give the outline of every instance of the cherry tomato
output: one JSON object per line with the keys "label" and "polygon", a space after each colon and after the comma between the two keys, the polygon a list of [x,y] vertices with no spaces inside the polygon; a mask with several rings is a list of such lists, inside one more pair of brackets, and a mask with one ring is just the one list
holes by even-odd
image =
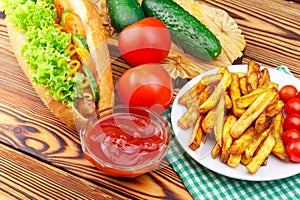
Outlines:
{"label": "cherry tomato", "polygon": [[284,119],[283,128],[284,126],[284,130],[295,129],[300,130],[300,115],[298,114],[292,113],[294,114],[286,115],[288,116]]}
{"label": "cherry tomato", "polygon": [[300,114],[300,99],[296,98],[291,98],[291,99],[287,101],[285,105],[284,110],[287,115],[294,113]]}
{"label": "cherry tomato", "polygon": [[296,97],[297,97],[298,93],[298,91],[296,87],[292,85],[287,85],[283,86],[280,90],[279,95],[280,95],[280,99],[284,101],[285,102],[286,102],[290,99]]}
{"label": "cherry tomato", "polygon": [[298,140],[300,139],[289,142],[286,146],[286,152],[289,158],[292,162],[296,162],[299,163],[300,161],[300,140]]}
{"label": "cherry tomato", "polygon": [[299,131],[296,129],[288,129],[290,130],[286,130],[283,134],[282,139],[284,144],[288,144],[290,142],[294,140],[299,140],[300,138],[300,131]]}
{"label": "cherry tomato", "polygon": [[163,112],[170,104],[173,94],[173,83],[171,78],[168,72],[158,64],[147,64],[139,66],[130,69],[124,72],[121,76],[117,85],[118,95],[121,103],[132,106],[140,106],[147,107],[156,112],[159,113]]}
{"label": "cherry tomato", "polygon": [[121,32],[118,40],[119,48],[122,57],[130,64],[134,66],[150,63],[161,63],[167,56],[169,52],[171,45],[171,37],[169,31],[165,25],[161,21],[157,19],[152,17],[148,17],[128,26]]}
{"label": "cherry tomato", "polygon": [[65,31],[72,34],[77,33],[84,37],[86,40],[86,34],[84,26],[80,17],[75,13],[69,13],[65,18]]}
{"label": "cherry tomato", "polygon": [[66,0],[55,0],[54,3],[54,5],[56,9],[58,18],[60,18],[60,17],[63,12],[64,11],[66,10],[70,10],[71,7],[69,2]]}

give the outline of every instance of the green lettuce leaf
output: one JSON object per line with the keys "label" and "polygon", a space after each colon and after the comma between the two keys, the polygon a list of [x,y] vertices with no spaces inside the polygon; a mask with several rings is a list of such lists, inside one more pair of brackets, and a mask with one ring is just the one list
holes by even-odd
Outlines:
{"label": "green lettuce leaf", "polygon": [[40,86],[45,86],[47,89],[47,95],[52,94],[55,100],[59,100],[63,102],[67,102],[70,106],[74,97],[74,87],[76,79],[70,75],[71,70],[67,63],[70,61],[70,57],[69,52],[64,51],[69,46],[71,38],[69,34],[61,32],[53,27],[48,27],[41,29],[35,29],[31,28],[26,32],[25,36],[26,40],[26,44],[21,48],[21,53],[25,58],[27,63],[31,68],[31,73],[33,80],[33,82]]}
{"label": "green lettuce leaf", "polygon": [[27,0],[2,0],[0,7],[1,10],[5,10],[6,20],[14,24],[15,24],[17,30],[22,31],[26,31],[30,27],[42,28],[52,26],[54,25],[54,20],[57,15],[55,9],[52,9],[54,5],[52,0],[39,0],[35,1]]}
{"label": "green lettuce leaf", "polygon": [[73,76],[69,75],[71,70],[67,64],[70,60],[70,53],[65,51],[71,41],[70,35],[54,28],[54,25],[56,17],[56,11],[54,8],[53,0],[38,0],[34,1],[30,0],[1,0],[0,10],[5,10],[6,16],[6,20],[14,24],[17,30],[23,32],[25,36],[26,43],[21,49],[21,53],[30,68],[30,72],[32,76],[32,81],[37,85],[45,87],[47,91],[46,95],[52,95],[55,100],[61,101],[71,107],[76,93],[76,87],[84,78],[78,73]]}

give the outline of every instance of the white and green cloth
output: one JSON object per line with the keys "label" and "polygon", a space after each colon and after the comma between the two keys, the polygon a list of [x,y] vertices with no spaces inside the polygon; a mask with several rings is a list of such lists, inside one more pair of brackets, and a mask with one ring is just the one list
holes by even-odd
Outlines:
{"label": "white and green cloth", "polygon": [[[202,199],[255,199],[259,200],[264,199],[276,200],[289,199],[300,199],[300,174],[294,175],[294,176],[278,180],[268,181],[247,181],[230,178],[214,172],[202,166],[192,159],[181,147],[175,137],[173,143],[167,155],[167,159],[171,164],[176,172],[178,173],[186,187],[195,200]],[[292,75],[286,66],[280,66],[276,69],[283,71],[288,74]],[[170,122],[170,112],[171,108],[170,107],[165,116]]]}

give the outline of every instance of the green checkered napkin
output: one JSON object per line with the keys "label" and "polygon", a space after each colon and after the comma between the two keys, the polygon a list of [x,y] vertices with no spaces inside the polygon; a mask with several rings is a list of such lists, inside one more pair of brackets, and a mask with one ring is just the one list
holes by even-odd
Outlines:
{"label": "green checkered napkin", "polygon": [[[300,173],[291,177],[283,179],[271,181],[263,181],[259,182],[238,180],[224,176],[209,170],[196,162],[182,149],[175,137],[173,143],[167,155],[167,159],[172,165],[175,171],[178,173],[188,190],[195,199],[259,199],[257,200],[266,199],[273,199],[271,200],[280,199],[300,199]],[[278,66],[277,70],[283,71],[288,74],[292,75],[286,66]],[[170,121],[170,108],[165,116]]]}

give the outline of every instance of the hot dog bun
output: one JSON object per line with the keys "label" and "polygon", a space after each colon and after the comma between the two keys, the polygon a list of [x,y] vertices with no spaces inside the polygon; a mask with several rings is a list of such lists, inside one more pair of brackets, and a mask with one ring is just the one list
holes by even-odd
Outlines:
{"label": "hot dog bun", "polygon": [[[108,34],[102,23],[100,16],[94,5],[88,0],[69,0],[70,7],[71,11],[79,15],[85,27],[87,41],[92,59],[96,67],[97,75],[97,83],[100,96],[98,103],[98,109],[101,110],[112,106],[114,102],[114,97],[113,88],[114,90],[112,75],[112,68],[110,62],[110,57],[107,42]],[[7,23],[8,32],[13,49],[18,62],[27,78],[31,83],[37,94],[59,120],[74,130],[80,128],[87,119],[80,114],[77,110],[71,107],[67,107],[67,105],[55,100],[51,95],[47,97],[45,88],[37,85],[32,82],[32,78],[30,73],[30,69],[20,51],[25,42],[24,35],[16,30],[12,24]]]}
{"label": "hot dog bun", "polygon": [[113,104],[114,100],[113,95],[113,91],[112,68],[110,62],[110,57],[109,53],[107,40],[109,36],[107,31],[102,24],[102,21],[98,12],[95,7],[95,5],[88,0],[69,0],[70,3],[73,9],[72,11],[78,14],[84,23],[87,36],[87,40],[89,47],[91,50],[91,55],[93,59],[96,63],[99,80],[100,98],[98,105],[100,109],[104,109],[109,107]]}

